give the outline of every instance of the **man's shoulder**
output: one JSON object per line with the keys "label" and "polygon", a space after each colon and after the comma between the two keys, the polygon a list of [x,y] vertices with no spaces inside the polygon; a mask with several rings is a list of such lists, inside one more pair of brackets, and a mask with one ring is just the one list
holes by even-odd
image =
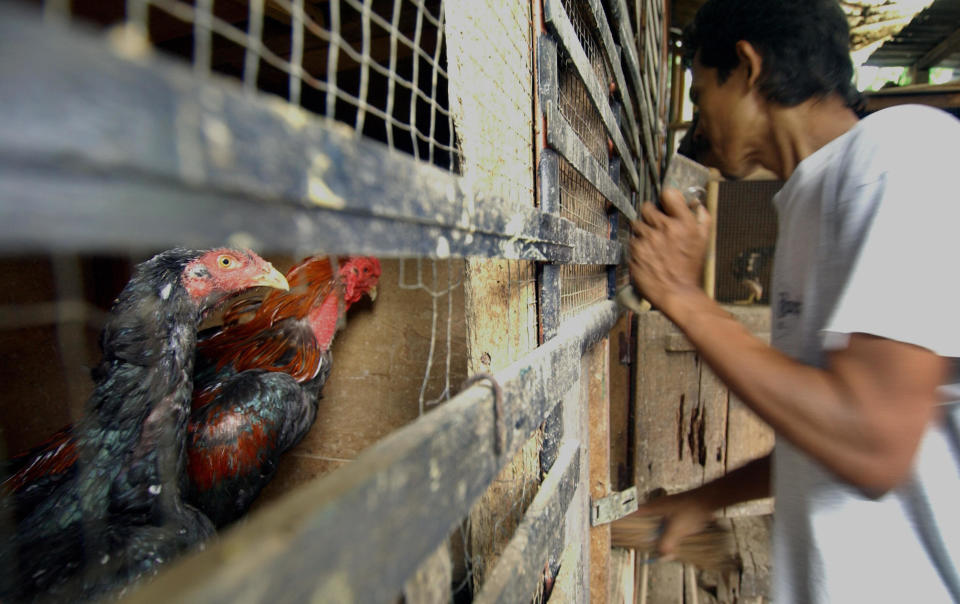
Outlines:
{"label": "man's shoulder", "polygon": [[875,137],[885,141],[905,143],[928,140],[932,137],[938,139],[957,136],[960,131],[960,121],[952,115],[942,110],[924,105],[909,104],[890,107],[873,113],[861,120],[856,129],[860,137],[869,138]]}
{"label": "man's shoulder", "polygon": [[952,156],[960,136],[960,120],[942,110],[920,105],[900,105],[878,111],[861,120],[850,134],[841,153],[843,158],[835,168],[856,175],[855,179],[861,182],[870,182],[890,171],[912,171],[919,165],[941,162],[944,157]]}

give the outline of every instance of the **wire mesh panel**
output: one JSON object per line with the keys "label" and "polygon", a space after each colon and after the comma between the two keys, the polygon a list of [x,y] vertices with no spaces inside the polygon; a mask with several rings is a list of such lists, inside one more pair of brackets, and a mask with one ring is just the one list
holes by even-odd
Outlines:
{"label": "wire mesh panel", "polygon": [[559,168],[560,186],[560,197],[561,215],[575,223],[576,225],[601,237],[607,237],[609,232],[609,219],[605,210],[605,198],[580,174],[567,162],[561,159]]}
{"label": "wire mesh panel", "polygon": [[361,133],[421,159],[452,170],[457,170],[457,151],[449,108],[444,15],[441,1],[411,1],[335,0],[315,3],[309,0],[199,0],[190,3],[179,0],[79,0],[72,2],[47,1],[47,14],[73,16],[105,25],[128,25],[132,36],[144,34],[151,47],[191,62],[199,75],[220,74],[241,80],[246,90],[269,92],[312,112],[348,124]]}
{"label": "wire mesh panel", "polygon": [[575,265],[566,265],[561,270],[561,318],[571,318],[599,300],[606,299],[609,289],[607,268],[603,266]]}

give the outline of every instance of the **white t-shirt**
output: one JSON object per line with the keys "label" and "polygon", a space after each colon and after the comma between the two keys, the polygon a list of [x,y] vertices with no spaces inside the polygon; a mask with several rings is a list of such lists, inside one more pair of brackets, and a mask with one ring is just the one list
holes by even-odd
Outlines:
{"label": "white t-shirt", "polygon": [[[774,200],[780,221],[771,299],[773,346],[805,364],[825,367],[827,350],[844,347],[850,333],[865,333],[919,345],[946,357],[960,357],[960,257],[957,234],[960,229],[960,122],[945,112],[917,106],[900,106],[875,113],[801,162]],[[956,393],[952,403],[944,401],[944,417],[929,425],[918,450],[909,482],[878,499],[870,499],[780,438],[774,452],[773,479],[776,508],[774,527],[774,603],[960,602],[960,403]]]}

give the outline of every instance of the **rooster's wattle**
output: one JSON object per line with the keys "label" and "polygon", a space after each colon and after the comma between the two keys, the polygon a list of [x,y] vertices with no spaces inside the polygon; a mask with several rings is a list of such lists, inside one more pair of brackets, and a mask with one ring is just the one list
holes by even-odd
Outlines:
{"label": "rooster's wattle", "polygon": [[[53,450],[73,450],[74,462],[59,468],[57,455],[20,459],[18,474],[5,481],[0,514],[17,522],[0,544],[0,599],[4,602],[45,598],[78,600],[98,596],[154,571],[160,564],[208,537],[213,531],[210,521],[196,509],[183,503],[186,427],[190,405],[197,326],[205,312],[231,294],[257,285],[287,289],[285,278],[263,259],[250,251],[176,249],[161,253],[140,265],[115,302],[100,337],[102,359],[92,373],[96,385],[77,424],[60,434],[69,437]],[[34,482],[25,480],[45,470],[60,470]]]}

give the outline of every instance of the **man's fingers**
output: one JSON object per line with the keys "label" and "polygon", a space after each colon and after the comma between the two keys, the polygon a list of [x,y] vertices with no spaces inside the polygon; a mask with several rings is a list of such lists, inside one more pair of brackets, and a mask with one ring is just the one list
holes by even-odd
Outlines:
{"label": "man's fingers", "polygon": [[661,202],[664,211],[667,215],[675,217],[681,216],[689,210],[687,203],[681,191],[674,188],[664,188],[661,194]]}
{"label": "man's fingers", "polygon": [[702,204],[697,204],[694,212],[698,225],[704,236],[709,234],[711,223],[711,216],[706,207]]}
{"label": "man's fingers", "polygon": [[642,220],[642,221],[649,225],[656,227],[662,224],[665,217],[663,213],[659,210],[653,202],[647,201],[642,204],[640,211]]}

